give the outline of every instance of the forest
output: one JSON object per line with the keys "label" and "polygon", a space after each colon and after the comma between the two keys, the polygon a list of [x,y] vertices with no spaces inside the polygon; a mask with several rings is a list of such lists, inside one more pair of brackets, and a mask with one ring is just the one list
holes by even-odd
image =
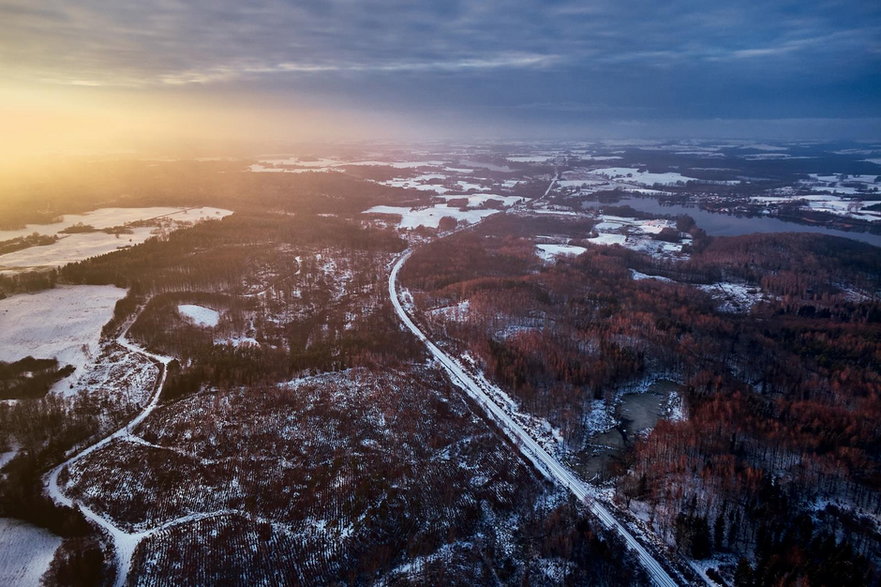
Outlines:
{"label": "forest", "polygon": [[[688,416],[681,420],[660,422],[648,436],[635,440],[606,473],[614,482],[622,506],[644,511],[657,532],[697,559],[720,553],[743,558],[739,571],[743,584],[822,583],[837,573],[863,585],[878,579],[881,539],[873,520],[881,511],[881,314],[881,254],[873,247],[833,237],[787,234],[707,238],[687,261],[662,260],[620,247],[589,247],[585,253],[544,265],[534,254],[535,235],[574,236],[585,233],[584,225],[561,219],[533,219],[509,216],[489,219],[480,227],[431,244],[415,253],[402,272],[403,284],[410,289],[425,325],[459,352],[467,352],[530,412],[545,417],[563,433],[567,446],[576,453],[590,434],[588,415],[594,400],[614,401],[616,390],[658,372],[678,380]],[[726,313],[701,285],[734,281],[763,294],[747,313]],[[465,316],[439,309],[464,306]],[[633,270],[656,278],[635,280]]]}
{"label": "forest", "polygon": [[[134,555],[140,584],[152,584],[159,577],[212,582],[240,576],[292,584],[337,581],[364,583],[381,579],[486,582],[491,576],[510,582],[540,582],[548,574],[577,584],[589,578],[600,584],[638,583],[644,580],[614,536],[596,527],[581,507],[538,479],[425,361],[423,345],[401,329],[387,300],[387,264],[407,245],[397,234],[340,216],[250,210],[153,239],[142,245],[63,267],[56,278],[67,284],[114,284],[129,288],[103,332],[108,349],[136,315],[126,336],[152,351],[173,356],[157,411],[125,440],[114,441],[59,476],[67,491],[126,528],[155,527],[195,510],[227,512],[152,533]],[[83,446],[125,422],[136,408],[112,394],[79,394],[75,403],[52,396],[0,408],[0,429],[21,448],[0,485],[0,514],[27,518],[66,537],[47,580],[51,585],[108,580],[113,574],[105,541],[76,512],[55,506],[41,492],[41,476],[72,446]],[[220,321],[211,328],[192,323],[177,308],[192,303],[218,312]],[[337,520],[325,533],[312,529],[315,519]],[[348,524],[357,530],[349,538],[332,538]],[[419,564],[412,573],[395,570],[412,559]]]}

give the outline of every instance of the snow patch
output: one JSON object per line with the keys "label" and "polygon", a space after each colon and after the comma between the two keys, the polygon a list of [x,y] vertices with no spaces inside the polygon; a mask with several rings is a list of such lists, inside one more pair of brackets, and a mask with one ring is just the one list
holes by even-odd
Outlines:
{"label": "snow patch", "polygon": [[461,210],[442,205],[420,208],[414,208],[379,205],[364,211],[365,214],[378,214],[401,215],[401,220],[398,226],[402,229],[414,229],[420,226],[432,228],[437,228],[441,219],[446,216],[450,216],[456,220],[471,224],[478,222],[484,218],[500,212],[492,209]]}
{"label": "snow patch", "polygon": [[588,250],[584,247],[565,244],[537,244],[536,247],[538,256],[542,258],[546,262],[553,262],[559,256],[577,256]]}
{"label": "snow patch", "polygon": [[633,269],[630,269],[632,279],[636,281],[649,279],[664,282],[672,282],[674,281],[666,277],[660,276],[650,275],[642,273]]}
{"label": "snow patch", "polygon": [[191,322],[199,326],[210,327],[215,327],[219,323],[220,315],[218,311],[203,306],[187,304],[177,305],[178,312],[185,318]]}

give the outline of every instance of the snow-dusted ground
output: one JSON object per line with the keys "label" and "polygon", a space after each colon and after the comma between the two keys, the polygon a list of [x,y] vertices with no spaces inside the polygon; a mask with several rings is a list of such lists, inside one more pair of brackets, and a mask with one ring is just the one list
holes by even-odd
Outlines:
{"label": "snow-dusted ground", "polygon": [[[12,273],[25,270],[56,267],[145,242],[158,230],[168,230],[209,219],[219,219],[231,214],[231,211],[212,207],[191,208],[150,207],[146,208],[104,208],[82,214],[65,215],[61,222],[42,225],[27,225],[24,229],[0,231],[0,241],[26,236],[36,232],[43,235],[57,235],[60,239],[53,244],[26,248],[0,256],[0,273]],[[153,226],[131,227],[131,234],[107,234],[100,229],[120,226],[139,221],[152,220],[163,225],[163,229]],[[98,232],[63,234],[59,231],[79,223],[93,226]]]}
{"label": "snow-dusted ground", "polygon": [[380,205],[364,211],[365,214],[375,213],[380,214],[401,215],[401,220],[398,226],[402,229],[412,229],[422,226],[436,229],[441,219],[446,216],[471,224],[478,222],[486,217],[499,212],[498,210],[488,209],[462,210],[444,205],[433,206],[422,208],[415,208]]}
{"label": "snow-dusted ground", "polygon": [[243,336],[239,337],[234,337],[218,339],[215,340],[215,344],[228,345],[238,348],[239,347],[257,347],[261,346],[258,340],[252,337]]}
{"label": "snow-dusted ground", "polygon": [[14,519],[0,518],[0,585],[12,587],[36,587],[41,585],[41,577],[47,571],[57,549],[61,544],[61,538],[44,530]]}
{"label": "snow-dusted ground", "polygon": [[427,312],[429,315],[436,316],[441,316],[446,319],[461,322],[465,322],[468,320],[470,311],[470,300],[465,299],[454,305],[436,308]]}
{"label": "snow-dusted ground", "polygon": [[103,208],[80,214],[65,214],[60,222],[48,224],[31,224],[17,230],[0,230],[0,241],[29,235],[35,232],[50,235],[57,234],[62,230],[77,224],[90,225],[97,229],[103,229],[151,219],[167,218],[187,222],[194,222],[211,218],[219,218],[233,213],[228,210],[208,207],[196,208],[164,207],[144,207],[140,208]]}
{"label": "snow-dusted ground", "polygon": [[220,319],[220,313],[213,309],[202,306],[190,304],[182,304],[177,306],[178,312],[185,318],[196,325],[206,327],[216,327]]}
{"label": "snow-dusted ground", "polygon": [[868,200],[864,201],[848,200],[826,195],[809,195],[798,198],[808,200],[808,207],[813,210],[821,211],[852,218],[869,221],[870,222],[881,221],[881,211],[862,210],[870,206],[881,204],[881,200]]}
{"label": "snow-dusted ground", "polygon": [[115,303],[127,294],[125,290],[112,286],[62,286],[32,294],[21,294],[0,300],[0,361],[13,362],[28,356],[39,358],[56,358],[61,366],[72,365],[76,367],[74,374],[56,383],[52,390],[61,392],[68,387],[67,381],[82,375],[85,366],[98,351],[101,328],[112,316]]}
{"label": "snow-dusted ground", "polygon": [[150,394],[160,374],[159,370],[154,363],[140,354],[134,353],[115,342],[103,343],[100,355],[86,366],[83,374],[71,383],[72,393],[89,392],[111,396],[118,402],[123,402],[136,406],[144,406],[149,402]]}
{"label": "snow-dusted ground", "polygon": [[719,303],[718,310],[722,312],[731,313],[741,313],[748,312],[757,302],[767,299],[767,295],[763,294],[758,287],[743,283],[723,282],[713,284],[696,286],[701,290],[706,292],[713,296]]}

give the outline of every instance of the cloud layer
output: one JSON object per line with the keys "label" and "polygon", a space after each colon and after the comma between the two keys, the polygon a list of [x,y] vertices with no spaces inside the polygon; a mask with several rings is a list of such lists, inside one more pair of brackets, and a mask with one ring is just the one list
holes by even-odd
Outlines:
{"label": "cloud layer", "polygon": [[690,0],[652,1],[493,0],[428,2],[361,0],[200,0],[190,1],[6,0],[0,3],[0,65],[8,81],[17,83],[118,88],[158,92],[167,90],[268,96],[272,100],[416,113],[522,127],[559,126],[567,121],[792,118],[878,118],[881,111],[881,4],[859,0],[813,2],[776,0],[723,3]]}

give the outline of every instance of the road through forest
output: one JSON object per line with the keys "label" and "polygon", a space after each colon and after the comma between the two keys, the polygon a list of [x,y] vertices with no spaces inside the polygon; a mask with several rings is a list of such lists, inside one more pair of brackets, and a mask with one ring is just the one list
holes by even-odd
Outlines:
{"label": "road through forest", "polygon": [[[583,502],[605,527],[618,533],[635,554],[655,585],[662,587],[670,587],[678,585],[664,567],[643,545],[636,537],[615,518],[608,508],[598,501],[592,488],[581,480],[549,453],[517,422],[497,404],[483,387],[490,385],[485,379],[472,377],[460,363],[433,343],[417,325],[405,309],[401,299],[397,281],[400,270],[415,250],[409,248],[396,260],[388,277],[388,290],[390,299],[397,315],[406,328],[425,344],[430,353],[442,366],[454,384],[459,387],[484,410],[486,414],[502,431],[534,466],[552,481],[569,489],[579,500]],[[545,195],[550,191],[555,182],[555,178]]]}

